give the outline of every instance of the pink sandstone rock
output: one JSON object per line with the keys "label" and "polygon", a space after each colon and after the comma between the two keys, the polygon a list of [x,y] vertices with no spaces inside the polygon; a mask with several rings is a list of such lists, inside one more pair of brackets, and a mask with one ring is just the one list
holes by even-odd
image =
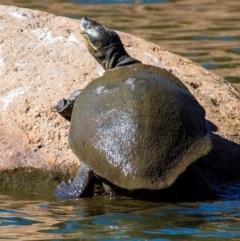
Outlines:
{"label": "pink sandstone rock", "polygon": [[[74,175],[79,165],[79,161],[73,154],[68,145],[68,133],[69,123],[55,113],[51,111],[51,107],[62,97],[67,97],[76,89],[83,88],[93,79],[102,75],[104,71],[88,52],[79,33],[79,21],[57,16],[43,12],[35,11],[13,7],[0,6],[0,119],[0,187],[23,188],[28,191],[43,192],[51,192],[57,184],[57,180]],[[206,110],[206,117],[211,123],[213,133],[215,137],[219,135],[228,142],[234,143],[234,148],[225,155],[240,159],[240,94],[231,84],[189,60],[169,52],[162,48],[139,38],[123,33],[119,33],[128,52],[134,57],[145,63],[165,68],[172,72],[181,79]]]}

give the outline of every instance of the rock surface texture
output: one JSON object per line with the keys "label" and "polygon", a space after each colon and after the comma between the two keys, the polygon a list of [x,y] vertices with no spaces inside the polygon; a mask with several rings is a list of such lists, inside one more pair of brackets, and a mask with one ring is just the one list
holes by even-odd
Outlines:
{"label": "rock surface texture", "polygon": [[[10,187],[17,188],[23,188],[28,191],[45,192],[51,192],[56,185],[58,180],[74,175],[79,165],[79,161],[73,154],[68,145],[68,133],[69,123],[51,110],[52,106],[63,97],[67,97],[76,89],[83,88],[93,79],[102,75],[104,71],[88,52],[79,33],[79,21],[57,16],[42,12],[12,7],[0,6],[0,173],[0,188]],[[212,159],[215,170],[223,171],[226,165],[238,165],[232,172],[240,171],[240,93],[231,84],[189,60],[171,53],[160,47],[139,38],[122,33],[119,33],[128,52],[134,57],[145,63],[165,68],[173,73],[182,80],[187,87],[205,109],[209,128],[212,133],[214,147],[213,152],[202,160],[202,164]],[[203,174],[208,171],[208,163],[203,167],[200,162],[199,167]],[[214,174],[205,177],[210,181]]]}

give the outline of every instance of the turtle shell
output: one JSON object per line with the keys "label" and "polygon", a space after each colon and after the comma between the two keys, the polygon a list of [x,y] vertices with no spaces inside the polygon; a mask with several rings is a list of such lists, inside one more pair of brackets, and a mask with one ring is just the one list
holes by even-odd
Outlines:
{"label": "turtle shell", "polygon": [[129,189],[147,189],[158,190],[170,186],[176,179],[189,165],[208,153],[211,149],[211,143],[205,123],[205,111],[178,78],[167,71],[157,67],[140,64],[136,64],[107,71],[103,76],[96,79],[86,86],[77,99],[72,113],[69,140],[70,146],[78,158],[87,165],[99,176],[122,188]]}

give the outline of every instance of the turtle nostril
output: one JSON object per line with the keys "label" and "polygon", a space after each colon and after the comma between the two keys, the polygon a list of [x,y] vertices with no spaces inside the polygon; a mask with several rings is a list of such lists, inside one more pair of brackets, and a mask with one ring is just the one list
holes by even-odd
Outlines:
{"label": "turtle nostril", "polygon": [[94,25],[93,21],[92,21],[89,19],[85,17],[83,17],[81,21],[81,25],[80,23],[81,28],[87,30],[85,29],[90,29],[94,27]]}
{"label": "turtle nostril", "polygon": [[81,24],[80,25],[82,26],[86,24],[87,20],[86,16],[85,18],[84,16],[81,21]]}
{"label": "turtle nostril", "polygon": [[82,23],[86,23],[90,21],[89,20],[87,17],[82,17],[82,21],[81,19]]}

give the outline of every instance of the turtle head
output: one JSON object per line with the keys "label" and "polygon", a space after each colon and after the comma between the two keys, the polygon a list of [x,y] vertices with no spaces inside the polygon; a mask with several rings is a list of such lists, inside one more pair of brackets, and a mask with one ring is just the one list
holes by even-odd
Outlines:
{"label": "turtle head", "polygon": [[104,26],[99,24],[95,21],[89,19],[83,16],[80,27],[80,31],[88,48],[91,53],[94,51],[95,52],[102,51],[108,47],[112,45],[117,45],[122,44],[120,39],[118,35],[111,29],[107,28]]}
{"label": "turtle head", "polygon": [[80,26],[80,31],[87,46],[89,51],[93,56],[102,66],[105,70],[120,66],[126,65],[134,63],[139,62],[139,61],[130,57],[125,50],[118,34],[113,30],[83,16]]}

